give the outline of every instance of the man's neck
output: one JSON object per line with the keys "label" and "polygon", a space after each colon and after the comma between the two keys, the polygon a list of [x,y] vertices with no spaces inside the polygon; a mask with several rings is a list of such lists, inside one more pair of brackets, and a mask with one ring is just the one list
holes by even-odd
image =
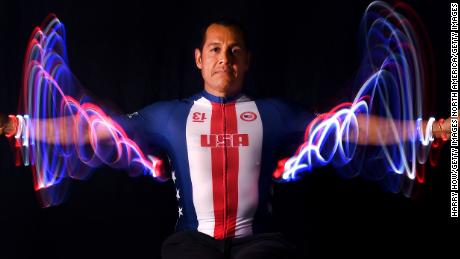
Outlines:
{"label": "man's neck", "polygon": [[239,91],[222,91],[216,90],[210,87],[206,87],[205,85],[204,89],[206,92],[214,96],[219,97],[226,98],[230,98],[235,96],[239,94],[241,92]]}
{"label": "man's neck", "polygon": [[218,96],[208,92],[206,88],[202,91],[202,95],[207,99],[213,102],[220,103],[224,103],[231,102],[239,98],[243,94],[239,93],[238,93],[234,95]]}

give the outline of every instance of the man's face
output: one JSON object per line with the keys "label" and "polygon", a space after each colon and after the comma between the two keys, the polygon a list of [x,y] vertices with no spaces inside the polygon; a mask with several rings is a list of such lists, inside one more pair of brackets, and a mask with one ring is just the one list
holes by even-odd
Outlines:
{"label": "man's face", "polygon": [[217,24],[213,24],[206,29],[205,41],[203,45],[202,50],[198,49],[195,50],[195,58],[197,67],[200,69],[205,83],[205,89],[212,94],[219,96],[223,96],[228,97],[236,94],[242,89],[244,78],[249,66],[249,55],[240,31],[236,28]]}

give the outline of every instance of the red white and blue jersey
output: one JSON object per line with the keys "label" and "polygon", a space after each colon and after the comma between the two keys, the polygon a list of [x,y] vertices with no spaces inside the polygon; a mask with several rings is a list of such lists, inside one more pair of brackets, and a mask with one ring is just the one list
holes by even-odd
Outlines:
{"label": "red white and blue jersey", "polygon": [[176,230],[196,230],[217,239],[241,237],[270,230],[272,175],[280,155],[288,149],[292,151],[301,142],[304,130],[311,119],[308,113],[284,102],[276,99],[253,100],[241,93],[231,98],[217,97],[204,91],[187,99],[155,103],[130,116],[132,124],[137,132],[141,133],[149,144],[162,149],[168,154],[173,168],[170,178],[174,181],[178,203],[178,218]]}

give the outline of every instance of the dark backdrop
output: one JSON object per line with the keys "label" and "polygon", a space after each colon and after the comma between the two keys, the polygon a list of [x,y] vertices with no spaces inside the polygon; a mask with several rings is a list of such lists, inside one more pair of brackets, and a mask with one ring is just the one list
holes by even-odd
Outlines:
{"label": "dark backdrop", "polygon": [[[301,3],[285,1],[157,1],[143,2],[135,0],[125,1],[0,1],[0,112],[13,114],[17,108],[22,62],[28,37],[32,31],[50,12],[54,12],[66,26],[70,66],[82,84],[96,96],[126,112],[132,112],[156,101],[188,96],[202,88],[201,78],[194,65],[193,52],[200,25],[210,17],[220,14],[235,16],[247,24],[253,49],[253,64],[247,88],[258,95],[285,97],[319,111],[325,111],[339,102],[351,98],[350,91],[359,63],[359,22],[369,1],[318,1]],[[90,258],[94,257],[159,258],[161,241],[173,231],[177,214],[174,189],[171,182],[160,184],[147,177],[131,178],[122,172],[104,168],[96,170],[90,181],[74,183],[69,201],[57,207],[40,209],[34,195],[29,168],[14,167],[11,149],[3,138],[0,145],[0,258]],[[452,239],[448,237],[456,226],[449,218],[449,146],[443,149],[440,167],[428,169],[428,182],[421,187],[419,197],[415,199],[384,192],[377,183],[357,178],[349,180],[340,179],[329,169],[319,170],[297,183],[276,186],[274,210],[277,225],[291,241],[298,245],[305,258],[349,257],[402,256],[423,256],[428,252],[447,253]],[[435,61],[428,66],[436,71],[437,116],[448,116],[449,72],[449,3],[440,1],[409,1],[424,23],[433,46]]]}

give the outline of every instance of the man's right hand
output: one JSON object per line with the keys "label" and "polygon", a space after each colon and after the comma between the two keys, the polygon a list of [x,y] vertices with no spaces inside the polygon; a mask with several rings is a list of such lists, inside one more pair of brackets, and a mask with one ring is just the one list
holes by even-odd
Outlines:
{"label": "man's right hand", "polygon": [[7,116],[3,114],[0,114],[0,136],[2,135],[11,136],[15,133],[16,129],[16,126],[14,122]]}
{"label": "man's right hand", "polygon": [[0,135],[3,135],[3,132],[5,127],[8,120],[8,119],[4,114],[0,114]]}

